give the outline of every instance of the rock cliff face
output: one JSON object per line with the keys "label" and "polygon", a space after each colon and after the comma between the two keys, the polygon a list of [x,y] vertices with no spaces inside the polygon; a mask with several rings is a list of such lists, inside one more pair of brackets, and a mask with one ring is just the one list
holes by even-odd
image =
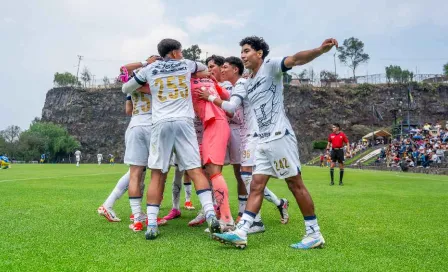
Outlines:
{"label": "rock cliff face", "polygon": [[[301,161],[305,162],[315,155],[312,148],[312,142],[316,140],[325,140],[329,135],[331,122],[338,122],[351,141],[357,140],[374,129],[389,127],[394,123],[393,109],[397,110],[397,121],[406,120],[407,112],[407,86],[401,85],[359,85],[355,87],[333,88],[320,88],[285,86],[285,107],[299,142]],[[117,162],[121,162],[124,155],[124,135],[129,119],[124,113],[125,97],[119,89],[103,90],[91,90],[68,88],[54,88],[48,92],[41,119],[63,125],[81,142],[84,159],[92,162],[96,160],[96,154],[100,151],[103,155],[114,154]],[[448,85],[414,85],[412,93],[414,101],[411,107],[410,118],[412,124],[427,122],[448,121]],[[384,121],[379,121],[373,117],[372,107],[375,104]]]}

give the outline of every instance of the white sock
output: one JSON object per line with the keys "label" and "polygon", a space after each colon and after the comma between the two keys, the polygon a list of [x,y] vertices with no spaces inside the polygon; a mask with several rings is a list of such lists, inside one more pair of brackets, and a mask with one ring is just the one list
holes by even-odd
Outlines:
{"label": "white sock", "polygon": [[127,190],[129,185],[130,177],[130,170],[128,170],[128,172],[121,177],[117,183],[115,187],[111,193],[103,204],[105,207],[109,208],[113,208],[114,204]]}
{"label": "white sock", "polygon": [[247,201],[248,196],[246,195],[238,195],[238,204],[239,202],[238,211],[238,215],[241,216],[242,216],[243,213],[245,209]]}
{"label": "white sock", "polygon": [[182,185],[182,181],[183,171],[179,171],[177,167],[176,169],[173,181],[172,190],[172,208],[175,209],[180,210],[180,193]]}
{"label": "white sock", "polygon": [[212,194],[211,189],[204,189],[206,190],[201,190],[197,191],[197,193],[198,197],[203,209],[205,217],[207,220],[211,217],[216,215],[214,210],[212,198]]}
{"label": "white sock", "polygon": [[147,212],[148,226],[153,226],[151,227],[157,226],[157,219],[160,207],[161,206],[157,205],[147,204]]}
{"label": "white sock", "polygon": [[247,237],[247,234],[250,228],[254,221],[256,215],[254,213],[247,211],[246,210],[243,214],[243,215],[236,227],[236,231],[238,235],[245,237]]}
{"label": "white sock", "polygon": [[191,182],[189,183],[184,183],[185,195],[185,201],[187,202],[191,201],[192,186]]}
{"label": "white sock", "polygon": [[306,216],[304,217],[306,232],[309,236],[309,234],[320,233],[320,228],[317,221],[317,217],[315,216]]}
{"label": "white sock", "polygon": [[[250,185],[252,181],[252,173],[250,172],[241,172],[241,176],[243,181],[245,184],[247,193],[250,194]],[[261,221],[261,208],[260,210],[255,217],[254,221],[259,222]]]}
{"label": "white sock", "polygon": [[142,198],[140,197],[129,197],[130,204],[132,213],[134,216],[134,222],[137,221],[142,214],[141,207],[141,202]]}
{"label": "white sock", "polygon": [[281,200],[271,191],[266,187],[265,186],[264,193],[264,198],[268,201],[273,203],[277,206],[279,206],[281,204]]}
{"label": "white sock", "polygon": [[79,162],[77,162],[77,166],[79,166]]}

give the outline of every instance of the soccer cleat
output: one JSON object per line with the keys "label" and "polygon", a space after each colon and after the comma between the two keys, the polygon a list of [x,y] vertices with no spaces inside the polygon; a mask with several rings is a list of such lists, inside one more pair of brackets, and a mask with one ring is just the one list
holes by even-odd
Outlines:
{"label": "soccer cleat", "polygon": [[340,181],[339,184],[341,186],[343,186],[344,185],[342,181]]}
{"label": "soccer cleat", "polygon": [[175,219],[180,217],[181,215],[181,214],[180,210],[176,209],[173,208],[169,213],[169,214],[162,218],[167,221]]}
{"label": "soccer cleat", "polygon": [[185,201],[184,207],[185,209],[190,210],[195,210],[195,208],[192,203],[191,201],[187,201],[186,203]]}
{"label": "soccer cleat", "polygon": [[283,224],[287,224],[289,220],[289,216],[288,211],[289,203],[287,199],[282,198],[281,200],[281,204],[278,206],[277,207],[280,213],[281,219],[281,223]]}
{"label": "soccer cleat", "polygon": [[167,220],[166,220],[163,218],[157,218],[157,224],[158,226],[162,226],[167,224]]}
{"label": "soccer cleat", "polygon": [[216,217],[217,216],[210,216],[208,220],[207,219],[209,227],[209,232],[213,234],[214,233],[222,233],[221,225],[219,221]]}
{"label": "soccer cleat", "polygon": [[188,226],[193,227],[199,226],[203,224],[206,220],[205,217],[202,212],[199,212],[196,218],[195,218],[188,223]]}
{"label": "soccer cleat", "polygon": [[260,222],[253,222],[253,223],[249,229],[248,234],[252,234],[261,233],[265,231],[265,227],[262,221],[258,221]]}
{"label": "soccer cleat", "polygon": [[319,248],[323,248],[325,241],[321,233],[315,233],[311,234],[305,235],[301,242],[294,244],[290,245],[292,248],[297,249],[308,249]]}
{"label": "soccer cleat", "polygon": [[[231,223],[226,223],[219,221],[220,225],[220,228],[221,232],[227,232],[235,230],[235,224]],[[204,232],[209,233],[210,233],[210,229],[208,228],[207,227],[204,231]]]}
{"label": "soccer cleat", "polygon": [[143,230],[143,223],[139,221],[135,221],[135,222],[129,225],[129,228],[135,232],[139,232]]}
{"label": "soccer cleat", "polygon": [[247,246],[247,237],[242,237],[238,235],[236,231],[231,231],[233,232],[219,233],[213,233],[212,236],[213,239],[218,241],[222,243],[222,244],[226,244],[234,246],[238,248],[243,249]]}
{"label": "soccer cleat", "polygon": [[334,184],[334,182],[332,180],[330,183],[330,186],[333,186]]}
{"label": "soccer cleat", "polygon": [[146,240],[153,240],[157,238],[160,234],[160,231],[159,231],[157,226],[149,226],[148,225],[147,230],[145,233]]}
{"label": "soccer cleat", "polygon": [[118,218],[112,208],[108,208],[103,205],[97,209],[98,214],[105,217],[109,222],[120,222],[121,220],[122,219]]}

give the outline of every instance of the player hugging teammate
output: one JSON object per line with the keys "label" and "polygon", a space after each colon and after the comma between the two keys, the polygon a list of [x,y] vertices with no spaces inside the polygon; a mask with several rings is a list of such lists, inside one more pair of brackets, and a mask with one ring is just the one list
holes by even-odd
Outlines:
{"label": "player hugging teammate", "polygon": [[[202,207],[204,221],[208,223],[213,239],[242,248],[247,247],[247,234],[265,231],[259,211],[264,198],[275,204],[279,210],[282,223],[288,223],[288,200],[279,198],[265,187],[271,176],[286,180],[288,186],[296,199],[304,218],[306,236],[292,247],[298,249],[309,249],[323,246],[325,242],[318,225],[313,202],[302,180],[297,142],[293,129],[284,111],[282,74],[295,66],[306,64],[337,45],[337,40],[326,39],[320,47],[282,58],[268,58],[269,46],[262,38],[251,36],[240,41],[242,61],[235,57],[223,58],[215,55],[206,60],[209,68],[201,63],[183,59],[181,43],[172,39],[163,39],[157,46],[160,57],[150,62],[136,63],[132,70],[143,67],[136,75],[123,85],[122,92],[133,97],[148,97],[152,112],[147,132],[141,132],[143,142],[137,145],[148,149],[147,163],[124,160],[132,167],[137,164],[139,171],[135,171],[136,182],[130,182],[129,193],[135,228],[142,228],[146,224],[146,239],[151,240],[160,236],[157,220],[171,158],[174,151],[179,170],[186,172],[193,182]],[[235,228],[230,209],[227,183],[221,173],[225,160],[227,145],[233,146],[232,150],[238,150],[231,161],[238,184],[239,211],[241,216]],[[145,218],[141,209],[141,174],[147,164],[151,170],[151,181],[147,190],[147,209]],[[199,117],[203,125],[202,152],[200,152],[194,125],[195,116]],[[252,72],[248,79],[241,78],[245,67]],[[221,216],[219,221],[212,202],[217,202]],[[231,119],[229,127],[227,116]],[[205,175],[201,166],[205,166]],[[125,150],[128,154],[128,143]]]}

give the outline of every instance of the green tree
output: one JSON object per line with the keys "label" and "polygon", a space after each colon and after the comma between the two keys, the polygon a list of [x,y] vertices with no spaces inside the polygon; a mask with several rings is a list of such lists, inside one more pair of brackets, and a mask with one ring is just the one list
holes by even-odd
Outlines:
{"label": "green tree", "polygon": [[391,66],[386,67],[386,77],[389,84],[392,80],[397,83],[404,83],[408,82],[413,81],[414,77],[414,73],[409,71],[410,70],[403,70],[400,66],[394,65],[389,65]]}
{"label": "green tree", "polygon": [[61,156],[65,156],[81,146],[78,141],[68,134],[67,130],[59,125],[48,122],[38,122],[31,125],[29,129],[21,134],[19,144],[21,153],[25,160],[34,160],[38,159],[40,154],[45,153],[50,153],[50,159],[56,159]]}
{"label": "green tree", "polygon": [[22,132],[20,127],[15,125],[10,125],[12,126],[8,126],[5,130],[0,131],[0,136],[8,143],[12,143],[18,140],[20,135]]}
{"label": "green tree", "polygon": [[448,76],[448,63],[446,63],[443,67],[443,71],[445,76]]}
{"label": "green tree", "polygon": [[329,71],[325,70],[322,70],[320,73],[320,78],[321,84],[322,82],[324,86],[328,86],[331,82],[336,82],[338,77],[338,75]]}
{"label": "green tree", "polygon": [[200,55],[202,51],[197,44],[195,45],[193,45],[190,47],[182,50],[183,57],[186,59],[189,59],[195,61],[199,60],[200,56]]}
{"label": "green tree", "polygon": [[53,81],[56,86],[61,87],[70,86],[79,85],[79,83],[77,80],[76,76],[75,76],[68,72],[63,73],[59,73],[57,71],[54,75],[54,81]]}
{"label": "green tree", "polygon": [[356,75],[355,73],[358,66],[362,63],[368,62],[369,58],[370,58],[368,54],[364,52],[364,43],[356,38],[352,37],[343,41],[343,45],[337,49],[339,53],[338,57],[341,63],[345,64],[347,66],[352,69],[354,81],[356,82]]}
{"label": "green tree", "polygon": [[91,74],[87,67],[84,67],[84,68],[81,74],[81,79],[84,83],[84,87],[87,87],[87,82],[90,82],[92,78]]}
{"label": "green tree", "polygon": [[0,135],[0,155],[4,154],[5,153],[6,153],[7,144],[4,138]]}

